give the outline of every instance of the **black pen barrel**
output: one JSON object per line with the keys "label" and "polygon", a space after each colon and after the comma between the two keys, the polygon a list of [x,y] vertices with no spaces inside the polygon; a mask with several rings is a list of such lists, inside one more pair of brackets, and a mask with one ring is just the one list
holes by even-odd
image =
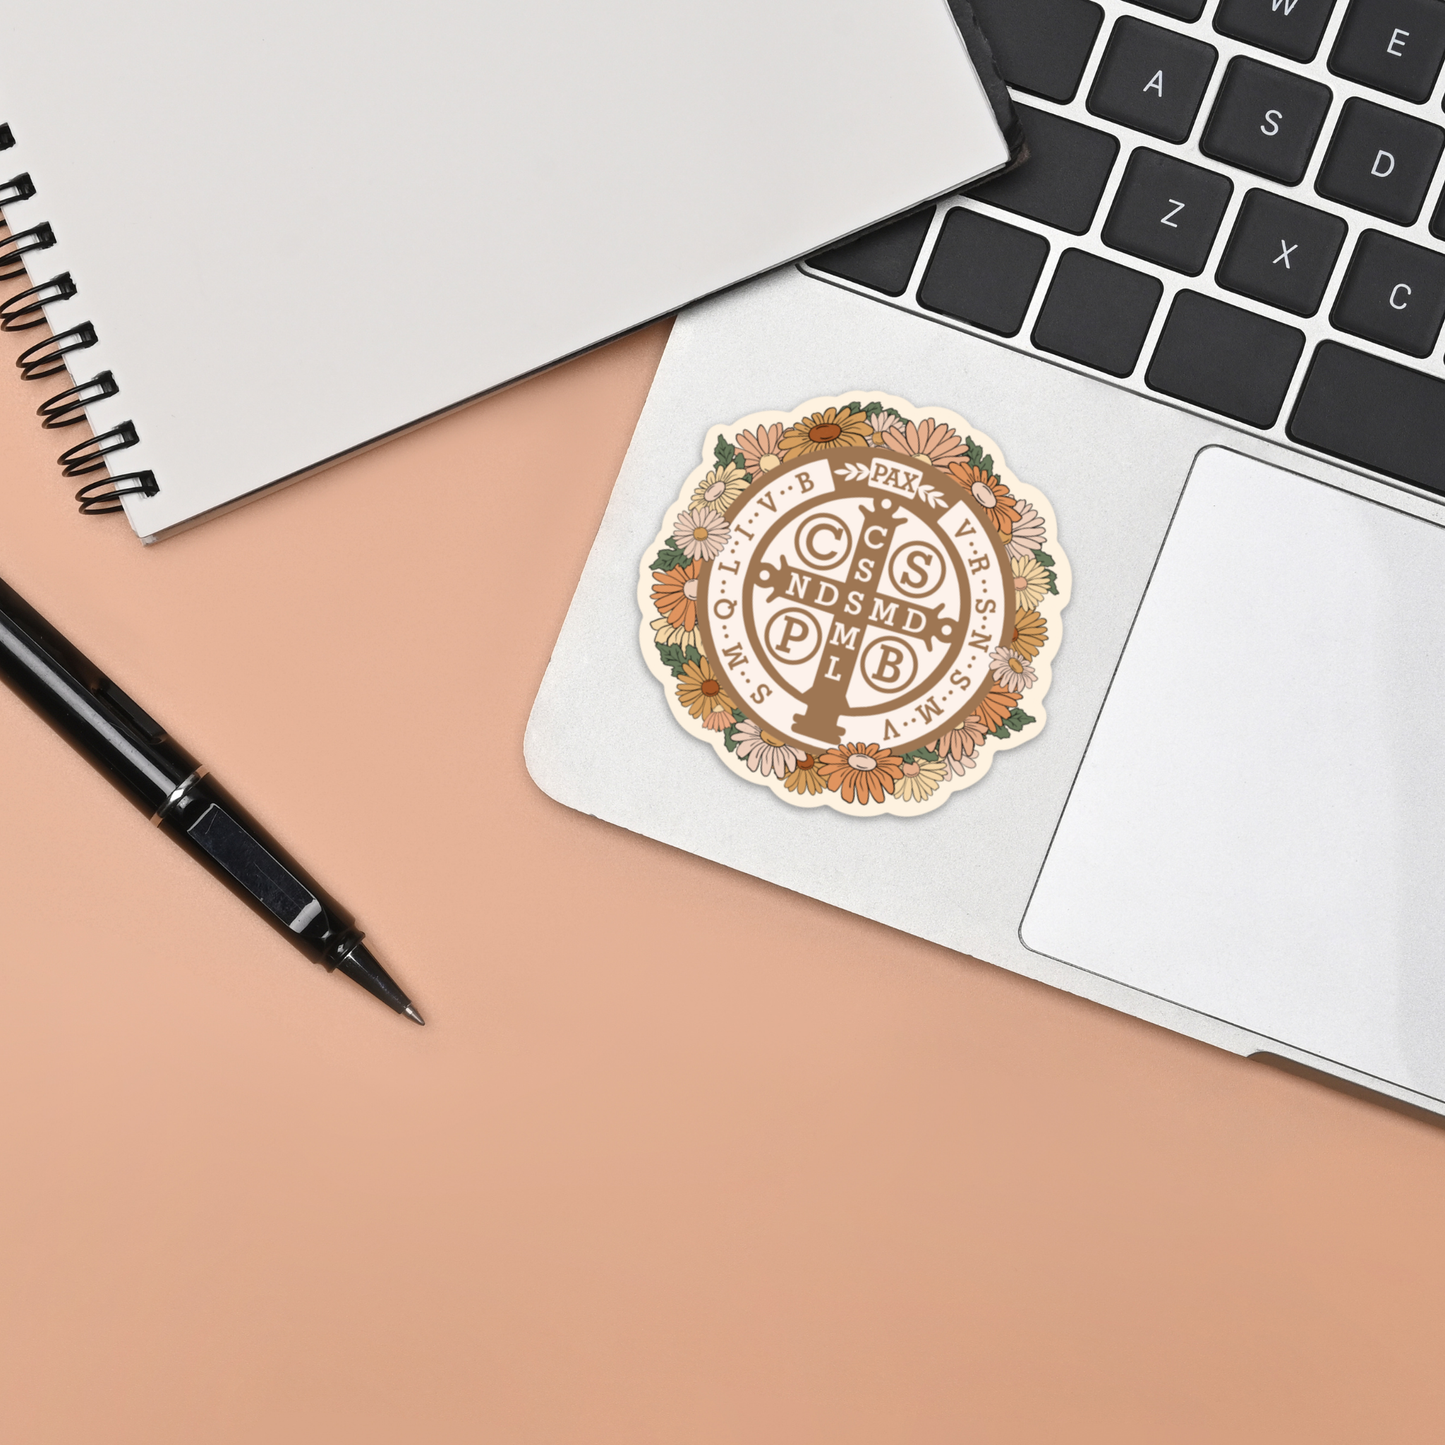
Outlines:
{"label": "black pen barrel", "polygon": [[4,583],[0,581],[0,674],[41,716],[59,730],[146,815],[153,814],[197,767],[196,760],[170,740],[164,729]]}
{"label": "black pen barrel", "polygon": [[165,730],[6,584],[0,581],[0,675],[144,813],[242,900],[318,964],[340,970],[396,1011],[421,1022],[409,1000],[366,946],[352,916],[314,883],[295,860],[190,755],[171,740]]}

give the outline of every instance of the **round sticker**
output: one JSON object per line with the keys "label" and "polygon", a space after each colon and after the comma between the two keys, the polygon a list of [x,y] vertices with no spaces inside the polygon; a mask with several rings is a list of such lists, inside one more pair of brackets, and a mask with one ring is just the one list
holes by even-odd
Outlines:
{"label": "round sticker", "polygon": [[643,650],[680,723],[713,746],[731,770],[794,804],[832,807],[855,816],[924,813],[986,774],[994,752],[1026,741],[1044,725],[1043,701],[1069,587],[1047,499],[1009,473],[993,444],[949,411],[864,393],[809,402],[792,414],[763,413],[709,433],[708,460],[691,475],[643,564],[639,585]]}

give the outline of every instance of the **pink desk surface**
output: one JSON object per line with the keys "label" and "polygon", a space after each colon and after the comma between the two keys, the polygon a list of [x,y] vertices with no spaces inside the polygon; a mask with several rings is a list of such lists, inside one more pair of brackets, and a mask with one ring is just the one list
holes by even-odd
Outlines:
{"label": "pink desk surface", "polygon": [[[957,1445],[961,1442],[1419,1441],[1438,1438],[1445,1411],[1445,1133],[1184,1040],[565,811],[536,790],[522,766],[523,725],[666,335],[659,326],[149,551],[122,524],[77,518],[33,414],[39,388],[0,378],[0,572],[170,726],[359,916],[431,1022],[418,1030],[302,960],[135,813],[9,693],[0,690],[0,1436],[16,1445],[524,1445]],[[579,691],[577,727],[599,725]]]}

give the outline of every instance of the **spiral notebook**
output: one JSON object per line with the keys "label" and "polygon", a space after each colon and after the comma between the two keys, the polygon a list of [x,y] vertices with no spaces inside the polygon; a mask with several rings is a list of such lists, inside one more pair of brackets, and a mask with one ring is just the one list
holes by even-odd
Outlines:
{"label": "spiral notebook", "polygon": [[0,243],[0,328],[33,332],[18,364],[37,391],[40,419],[64,443],[60,466],[87,511],[123,508],[135,532],[149,540],[311,472],[600,341],[1003,167],[1011,149],[946,0],[738,0],[707,8],[654,0],[535,6],[449,0],[257,0],[199,6],[176,0],[71,0],[9,8],[0,56],[0,205],[10,232]]}

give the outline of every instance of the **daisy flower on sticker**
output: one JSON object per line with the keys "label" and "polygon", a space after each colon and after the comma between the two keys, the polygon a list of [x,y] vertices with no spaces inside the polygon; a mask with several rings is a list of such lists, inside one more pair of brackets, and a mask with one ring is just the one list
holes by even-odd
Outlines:
{"label": "daisy flower on sticker", "polygon": [[818,760],[818,766],[829,789],[840,794],[845,802],[866,806],[869,800],[882,804],[885,794],[893,794],[901,772],[901,761],[890,751],[872,744],[844,744],[821,755]]}
{"label": "daisy flower on sticker", "polygon": [[738,757],[745,760],[750,771],[782,779],[796,767],[798,759],[804,754],[761,728],[753,719],[747,719],[738,725],[734,735],[737,743],[736,752]]}
{"label": "daisy flower on sticker", "polygon": [[903,761],[900,766],[900,776],[894,790],[895,798],[908,802],[925,802],[948,777],[948,769],[942,761],[921,760],[916,762]]}
{"label": "daisy flower on sticker", "polygon": [[752,433],[745,431],[736,435],[735,443],[742,455],[746,471],[755,476],[778,468],[782,462],[780,445],[784,430],[782,422],[767,426],[760,426]]}
{"label": "daisy flower on sticker", "polygon": [[828,407],[825,411],[814,414],[797,422],[783,432],[780,442],[782,454],[789,461],[818,452],[837,448],[867,446],[872,429],[864,412]]}
{"label": "daisy flower on sticker", "polygon": [[[880,411],[871,418],[870,424],[872,429],[870,445],[879,448],[890,447],[889,436],[893,435],[895,441],[902,440],[901,419],[884,411]],[[890,449],[898,450],[897,446]]]}
{"label": "daisy flower on sticker", "polygon": [[735,704],[722,690],[705,655],[697,662],[686,662],[677,682],[676,692],[679,702],[695,718],[701,718],[714,711],[719,705],[731,711]]}
{"label": "daisy flower on sticker", "polygon": [[974,500],[984,511],[985,515],[1006,542],[1011,537],[1013,528],[1020,519],[1018,499],[1014,498],[1000,478],[971,463],[965,461],[951,464],[949,470],[956,480],[969,491]]}
{"label": "daisy flower on sticker", "polygon": [[1019,701],[1021,694],[1002,688],[995,684],[976,707],[974,715],[985,731],[991,733],[996,731],[1009,716]]}
{"label": "daisy flower on sticker", "polygon": [[1011,558],[1016,607],[1020,609],[1033,609],[1049,592],[1049,578],[1047,570],[1032,555],[1022,558]]}
{"label": "daisy flower on sticker", "polygon": [[711,508],[721,513],[727,510],[748,485],[747,476],[743,468],[733,462],[713,469],[695,489],[691,498],[691,504],[694,508],[703,507]]}
{"label": "daisy flower on sticker", "polygon": [[735,719],[734,711],[724,703],[717,703],[712,710],[703,717],[703,726],[706,730],[717,731],[724,731],[734,723]]}
{"label": "daisy flower on sticker", "polygon": [[1048,638],[1047,623],[1035,609],[1017,613],[1011,644],[1012,649],[1026,659],[1031,660],[1038,655]]}
{"label": "daisy flower on sticker", "polygon": [[1028,659],[1010,648],[999,648],[989,655],[990,669],[995,680],[1004,688],[1021,692],[1028,689],[1037,680],[1037,676]]}
{"label": "daisy flower on sticker", "polygon": [[1029,503],[1014,499],[1018,512],[1018,519],[1014,522],[1006,544],[1008,555],[1012,558],[1030,555],[1035,551],[1043,548],[1047,539],[1044,521],[1040,513]]}
{"label": "daisy flower on sticker", "polygon": [[945,471],[955,459],[967,456],[966,444],[954,428],[931,417],[917,423],[909,422],[882,437],[884,444],[890,449],[918,461],[930,464]]}
{"label": "daisy flower on sticker", "polygon": [[967,768],[976,766],[978,749],[987,735],[982,722],[975,713],[966,717],[953,729],[942,734],[930,744],[931,750],[936,752],[955,775],[960,774]]}
{"label": "daisy flower on sticker", "polygon": [[681,551],[692,560],[712,560],[722,552],[729,543],[731,534],[720,513],[713,509],[696,507],[679,513],[671,538]]}
{"label": "daisy flower on sticker", "polygon": [[670,624],[667,618],[663,617],[652,621],[650,625],[655,632],[655,641],[662,645],[677,645],[685,651],[689,646],[701,650],[700,631],[688,630]]}
{"label": "daisy flower on sticker", "polygon": [[801,795],[815,795],[825,790],[825,784],[817,767],[817,759],[813,754],[804,753],[797,760],[795,768],[783,779],[785,788]]}
{"label": "daisy flower on sticker", "polygon": [[652,573],[655,583],[651,591],[651,598],[657,609],[672,627],[690,632],[696,629],[699,561],[694,561],[684,567],[675,568],[670,571]]}

